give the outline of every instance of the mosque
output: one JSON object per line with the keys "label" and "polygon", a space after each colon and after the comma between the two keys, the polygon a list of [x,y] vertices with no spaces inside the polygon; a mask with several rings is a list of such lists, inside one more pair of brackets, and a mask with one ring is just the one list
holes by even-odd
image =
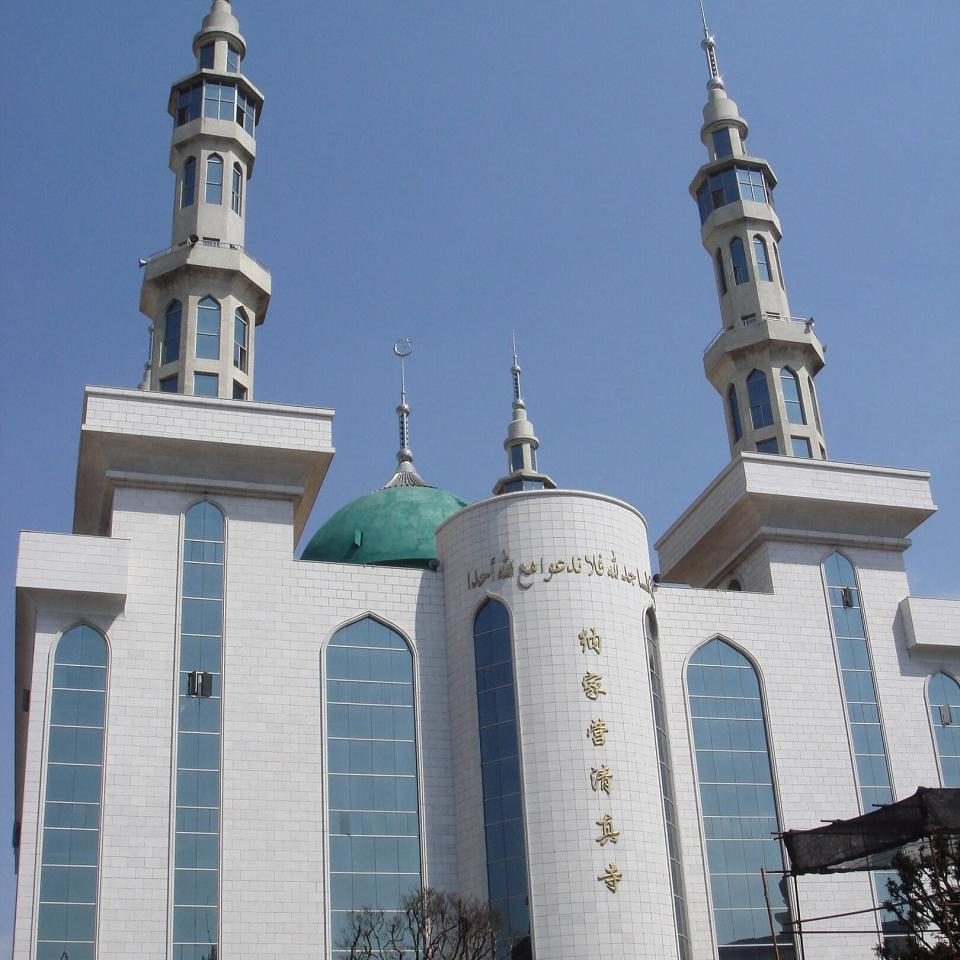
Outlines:
{"label": "mosque", "polygon": [[170,248],[144,262],[140,309],[151,320],[152,350],[140,389],[85,388],[72,534],[22,533],[18,551],[16,635],[16,960],[264,960],[295,957],[346,958],[342,937],[355,907],[395,911],[403,895],[424,885],[490,901],[501,914],[498,957],[579,960],[595,956],[662,960],[836,960],[867,956],[886,930],[882,912],[835,919],[798,942],[796,920],[872,908],[884,891],[881,875],[788,879],[779,831],[866,812],[925,786],[960,786],[960,601],[910,597],[904,558],[912,531],[935,512],[927,472],[831,460],[814,383],[825,358],[813,321],[793,315],[783,286],[773,168],[747,149],[748,125],[721,80],[714,42],[704,23],[709,82],[700,135],[707,155],[690,186],[719,298],[723,326],[703,356],[705,373],[723,400],[731,460],[656,543],[660,573],[653,577],[646,522],[636,507],[597,492],[562,489],[541,469],[516,357],[503,477],[491,477],[492,497],[470,504],[419,476],[410,447],[407,396],[399,404],[400,448],[393,476],[328,519],[297,555],[308,517],[333,456],[332,410],[255,401],[256,332],[267,319],[272,275],[246,248],[246,195],[254,169],[263,95],[243,71],[247,45],[228,0],[215,0],[192,44],[195,69],[170,89],[175,206]]}

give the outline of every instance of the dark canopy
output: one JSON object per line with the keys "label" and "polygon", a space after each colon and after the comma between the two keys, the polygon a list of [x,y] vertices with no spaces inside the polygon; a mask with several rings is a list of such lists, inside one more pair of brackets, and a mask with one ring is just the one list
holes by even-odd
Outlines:
{"label": "dark canopy", "polygon": [[858,817],[807,830],[789,830],[783,836],[794,874],[853,872],[888,868],[895,854],[917,848],[924,838],[939,834],[960,836],[960,789],[937,789],[921,787],[910,797]]}

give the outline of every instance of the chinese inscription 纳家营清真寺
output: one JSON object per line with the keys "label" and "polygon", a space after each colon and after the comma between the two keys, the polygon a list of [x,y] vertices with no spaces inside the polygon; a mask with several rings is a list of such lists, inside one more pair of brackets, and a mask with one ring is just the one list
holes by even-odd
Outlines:
{"label": "chinese inscription \u7eb3\u5bb6\u8425\u6e05\u771f\u5bfa", "polygon": [[598,876],[598,881],[603,882],[610,892],[616,893],[618,886],[622,880],[623,874],[613,863],[609,863],[606,872]]}
{"label": "chinese inscription \u7eb3\u5bb6\u8425\u6e05\u771f\u5bfa", "polygon": [[601,695],[606,695],[606,691],[602,686],[603,679],[602,675],[588,671],[583,677],[581,682],[586,698],[592,701],[596,701]]}
{"label": "chinese inscription \u7eb3\u5bb6\u8425\u6e05\u771f\u5bfa", "polygon": [[591,720],[587,728],[587,738],[591,740],[594,746],[601,747],[606,745],[606,739],[609,729],[605,721],[602,719]]}
{"label": "chinese inscription \u7eb3\u5bb6\u8425\u6e05\u771f\u5bfa", "polygon": [[491,557],[488,570],[475,569],[467,575],[468,589],[478,589],[489,581],[502,581],[515,579],[520,590],[528,590],[538,582],[548,583],[556,576],[563,573],[580,575],[585,572],[588,577],[602,577],[637,587],[654,599],[654,585],[649,572],[642,572],[639,567],[621,563],[612,551],[609,561],[602,552],[586,555],[574,555],[546,563],[542,557],[517,564],[503,551],[500,558]]}
{"label": "chinese inscription \u7eb3\u5bb6\u8425\u6e05\u771f\u5bfa", "polygon": [[583,654],[591,650],[599,656],[602,650],[602,639],[595,628],[584,628],[580,633],[578,637]]}
{"label": "chinese inscription \u7eb3\u5bb6\u8425\u6e05\u771f\u5bfa", "polygon": [[602,847],[609,843],[616,844],[621,834],[614,829],[613,819],[611,814],[605,814],[595,824],[601,828],[601,836],[596,838],[596,842]]}
{"label": "chinese inscription \u7eb3\u5bb6\u8425\u6e05\u771f\u5bfa", "polygon": [[595,792],[602,791],[610,796],[612,790],[613,774],[605,763],[599,767],[591,769],[591,786]]}

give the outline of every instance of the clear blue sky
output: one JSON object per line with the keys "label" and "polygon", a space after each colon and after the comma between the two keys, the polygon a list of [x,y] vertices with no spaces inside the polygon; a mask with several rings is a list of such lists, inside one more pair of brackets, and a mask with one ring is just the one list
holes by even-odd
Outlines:
{"label": "clear blue sky", "polygon": [[[248,192],[248,245],[273,271],[274,299],[257,343],[257,399],[334,407],[337,456],[307,532],[345,502],[385,482],[396,448],[397,367],[389,346],[401,335],[415,340],[408,374],[417,465],[428,480],[473,500],[485,496],[504,469],[502,442],[510,409],[510,329],[518,328],[528,404],[541,440],[541,463],[560,485],[604,491],[637,504],[650,521],[651,543],[729,460],[721,401],[703,377],[700,354],[720,324],[713,278],[687,185],[705,156],[698,135],[706,81],[696,0],[660,2],[536,0],[484,2],[298,1],[234,5],[250,47],[244,70],[267,95],[255,175]],[[709,0],[726,85],[751,125],[750,152],[769,158],[778,174],[783,262],[793,313],[813,316],[829,351],[818,389],[832,459],[930,469],[940,514],[917,532],[909,559],[915,595],[959,595],[955,549],[960,527],[960,419],[957,412],[958,147],[956,52],[960,7],[954,0],[915,3],[823,0]],[[83,384],[137,385],[147,349],[147,320],[138,314],[138,258],[168,245],[174,179],[166,166],[172,122],[165,112],[168,85],[194,68],[189,43],[209,5],[203,0],[167,3],[26,4],[2,0],[4,230],[0,236],[3,335],[0,602],[5,676],[12,677],[14,569],[18,529],[69,531]],[[12,729],[0,738],[0,839],[12,820]],[[12,909],[12,855],[0,840],[0,949]],[[0,714],[13,718],[12,680],[0,685]]]}

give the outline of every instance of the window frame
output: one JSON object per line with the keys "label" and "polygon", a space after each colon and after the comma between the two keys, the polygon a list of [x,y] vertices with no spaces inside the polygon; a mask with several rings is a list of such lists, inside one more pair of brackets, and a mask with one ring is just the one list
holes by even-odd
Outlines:
{"label": "window frame", "polygon": [[[182,301],[173,298],[168,305],[164,315],[164,327],[160,347],[160,365],[162,366],[180,361],[182,349],[183,329],[183,310]],[[176,321],[176,335],[171,337],[171,321],[174,317]],[[174,344],[176,345],[175,354],[172,349]]]}
{"label": "window frame", "polygon": [[231,208],[234,213],[242,217],[244,172],[240,162],[235,162],[232,169],[231,190]]}
{"label": "window frame", "polygon": [[222,205],[223,200],[224,172],[225,163],[222,156],[217,153],[212,153],[207,156],[205,167],[205,179],[204,202],[213,205]]}
{"label": "window frame", "polygon": [[739,236],[733,236],[729,243],[729,250],[731,261],[734,281],[736,286],[743,285],[750,282],[750,273],[748,260],[742,238]]}
{"label": "window frame", "polygon": [[[775,419],[773,405],[773,399],[770,393],[769,382],[765,372],[755,367],[746,378],[746,383],[751,420],[753,430],[760,430],[775,424]],[[755,396],[754,385],[758,392],[762,387],[764,397]]]}
{"label": "window frame", "polygon": [[755,234],[752,238],[752,246],[758,281],[769,282],[774,282],[771,270],[771,265],[768,245],[766,239],[760,234]]}
{"label": "window frame", "polygon": [[[249,355],[249,341],[250,325],[248,316],[243,307],[239,307],[235,310],[234,319],[234,340],[233,365],[242,372],[246,373],[248,369]],[[237,336],[242,328],[243,334],[242,340]]]}
{"label": "window frame", "polygon": [[181,182],[180,209],[182,210],[194,205],[196,201],[197,159],[193,156],[189,156],[182,165]]}

